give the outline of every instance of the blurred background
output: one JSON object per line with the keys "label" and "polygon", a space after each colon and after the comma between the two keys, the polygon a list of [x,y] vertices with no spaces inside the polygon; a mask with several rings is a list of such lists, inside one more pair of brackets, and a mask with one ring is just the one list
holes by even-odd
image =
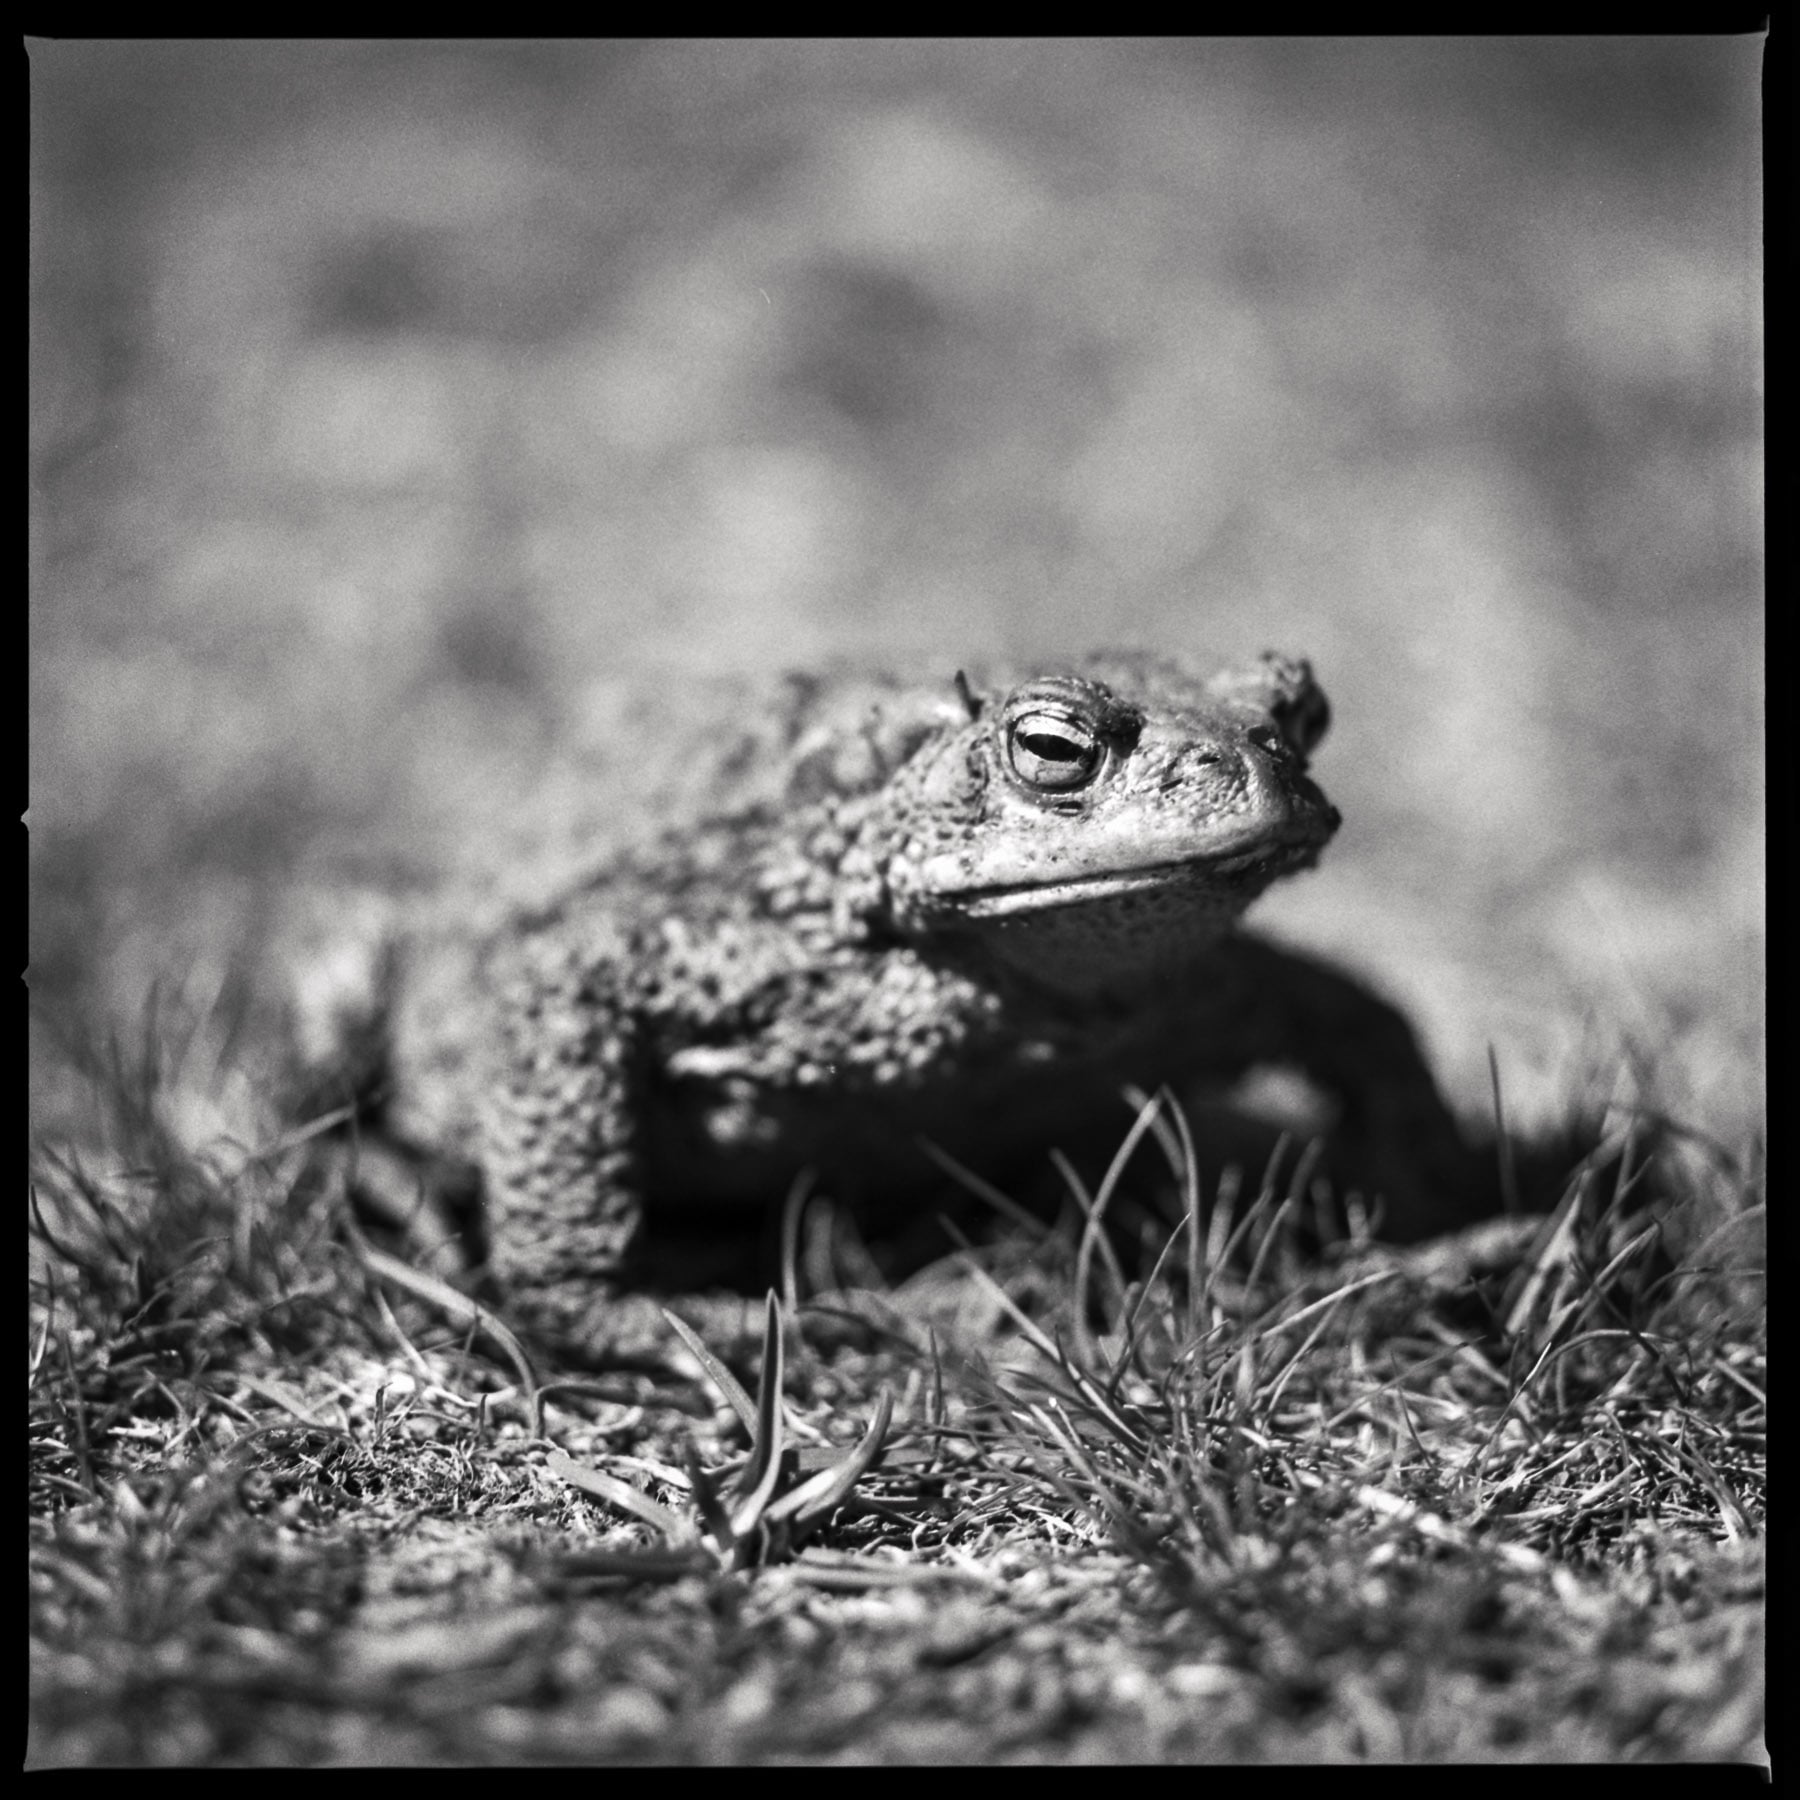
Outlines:
{"label": "blurred background", "polygon": [[1352,965],[1412,1011],[1459,1105],[1485,1115],[1491,1043],[1517,1116],[1552,1115],[1577,1081],[1641,1082],[1690,1122],[1732,1140],[1761,1123],[1763,905],[1760,38],[1653,40],[32,44],[31,959],[40,1019],[128,1018],[154,975],[216,963],[270,890],[309,857],[431,853],[468,835],[571,732],[608,742],[625,772],[665,753],[641,706],[705,725],[723,678],[837,657],[925,668],[1137,644],[1223,658],[1271,647],[1311,655],[1336,709],[1317,772],[1347,821],[1320,871],[1262,903],[1266,928]]}

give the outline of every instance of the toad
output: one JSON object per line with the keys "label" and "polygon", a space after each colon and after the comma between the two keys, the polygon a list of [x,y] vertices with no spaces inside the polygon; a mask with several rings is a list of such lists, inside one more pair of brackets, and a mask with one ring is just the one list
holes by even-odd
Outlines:
{"label": "toad", "polygon": [[353,1078],[365,1133],[398,1148],[478,1211],[488,1268],[515,1317],[560,1342],[594,1349],[642,1334],[644,1226],[778,1201],[802,1169],[840,1199],[930,1195],[935,1172],[921,1141],[983,1172],[1039,1158],[1089,1121],[1122,1122],[1121,1087],[1224,1088],[1254,1069],[1295,1070],[1336,1116],[1331,1132],[1393,1241],[1414,1239],[1471,1217],[1465,1149],[1403,1017],[1343,973],[1238,931],[1238,918],[1270,884],[1314,866],[1340,819],[1308,771],[1330,713],[1307,661],[1272,654],[1218,673],[1147,655],[1116,655],[973,679],[790,678],[754,732],[722,734],[692,812],[618,843],[600,843],[548,890],[474,917],[453,899],[400,916],[311,1003],[315,1063]]}

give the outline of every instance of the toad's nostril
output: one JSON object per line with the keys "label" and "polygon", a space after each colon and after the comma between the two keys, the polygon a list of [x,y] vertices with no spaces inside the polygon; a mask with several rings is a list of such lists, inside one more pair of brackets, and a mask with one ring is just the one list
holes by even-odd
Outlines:
{"label": "toad's nostril", "polygon": [[1184,774],[1199,769],[1231,768],[1239,759],[1234,749],[1220,741],[1208,740],[1183,747],[1175,759],[1175,764]]}

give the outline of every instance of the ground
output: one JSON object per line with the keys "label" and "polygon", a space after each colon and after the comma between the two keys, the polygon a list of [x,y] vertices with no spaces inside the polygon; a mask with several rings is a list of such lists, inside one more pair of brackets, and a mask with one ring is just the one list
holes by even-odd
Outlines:
{"label": "ground", "polygon": [[[230,1182],[165,1164],[164,1177],[227,1231],[131,1241],[128,1201],[46,1171],[61,1230],[48,1255],[32,1382],[33,1761],[38,1764],[377,1761],[1700,1760],[1753,1767],[1762,1761],[1764,1362],[1760,1321],[1677,1279],[1619,1204],[1568,1208],[1560,1232],[1500,1221],[1512,1248],[1451,1272],[1375,1249],[1324,1271],[1295,1262],[1270,1191],[1244,1222],[1253,1268],[1229,1255],[1222,1222],[1195,1249],[1178,1233],[1158,1281],[1121,1291],[1067,1237],[1006,1234],[964,1263],[855,1309],[876,1331],[805,1314],[782,1368],[768,1345],[745,1377],[775,1368],[796,1467],[773,1461],[773,1392],[729,1400],[730,1379],[568,1378],[479,1345],[413,1281],[372,1281],[341,1241],[329,1191],[294,1182],[304,1148]],[[775,1529],[784,1495],[854,1457],[845,1491]],[[707,1511],[701,1470],[714,1471],[735,1524]],[[1097,1306],[1071,1304],[1085,1267]]]}

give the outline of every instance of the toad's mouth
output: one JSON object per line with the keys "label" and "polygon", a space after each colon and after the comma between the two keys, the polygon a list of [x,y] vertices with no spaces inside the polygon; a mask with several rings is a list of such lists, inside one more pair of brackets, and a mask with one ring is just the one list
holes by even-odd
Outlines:
{"label": "toad's mouth", "polygon": [[1264,843],[1241,851],[1160,862],[1127,869],[962,890],[942,897],[966,917],[981,919],[1005,918],[1103,902],[1151,892],[1181,892],[1198,905],[1244,906],[1276,878],[1316,863],[1322,844],[1315,838]]}

